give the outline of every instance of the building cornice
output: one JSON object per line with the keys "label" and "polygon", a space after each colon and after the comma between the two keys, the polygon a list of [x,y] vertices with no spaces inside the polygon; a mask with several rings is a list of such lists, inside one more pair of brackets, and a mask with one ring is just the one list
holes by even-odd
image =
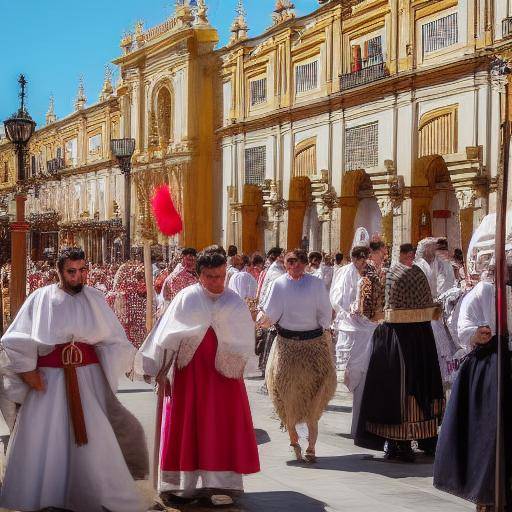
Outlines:
{"label": "building cornice", "polygon": [[445,84],[480,71],[487,71],[490,66],[490,57],[495,51],[490,51],[477,55],[473,55],[457,61],[438,66],[408,71],[348,90],[338,92],[311,101],[303,104],[296,104],[292,106],[272,111],[260,116],[236,122],[218,129],[216,132],[218,136],[225,137],[266,128],[273,125],[296,121],[334,111],[366,104],[382,99],[386,96],[402,93],[427,86],[435,86]]}

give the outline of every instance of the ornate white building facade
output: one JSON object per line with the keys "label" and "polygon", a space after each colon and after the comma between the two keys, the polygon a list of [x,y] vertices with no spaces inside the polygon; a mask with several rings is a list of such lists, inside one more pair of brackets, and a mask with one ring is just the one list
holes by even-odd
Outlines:
{"label": "ornate white building facade", "polygon": [[470,0],[378,0],[322,2],[317,11],[297,19],[291,2],[276,1],[273,26],[257,37],[247,39],[247,21],[241,12],[235,19],[231,43],[220,52],[222,60],[223,127],[218,132],[222,157],[223,195],[223,242],[239,245],[246,251],[277,245],[349,253],[355,227],[364,226],[371,232],[381,232],[393,247],[431,235],[448,237],[452,246],[466,248],[474,228],[489,209],[493,209],[500,150],[500,96],[492,81],[492,56],[512,43],[511,7],[507,2]]}

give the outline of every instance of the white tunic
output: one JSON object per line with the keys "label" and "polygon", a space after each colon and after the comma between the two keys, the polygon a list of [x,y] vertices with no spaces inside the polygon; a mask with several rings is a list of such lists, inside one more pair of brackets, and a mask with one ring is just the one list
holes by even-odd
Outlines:
{"label": "white tunic", "polygon": [[351,263],[336,270],[330,292],[330,299],[332,306],[336,313],[336,317],[333,326],[338,332],[338,337],[336,345],[336,351],[338,362],[338,368],[342,370],[346,363],[350,351],[355,341],[355,334],[358,329],[351,317],[351,305],[355,302],[357,294],[358,282],[360,277],[355,265]]}
{"label": "white tunic", "polygon": [[452,263],[448,260],[436,258],[437,265],[438,269],[437,282],[437,296],[439,296],[451,289],[457,285]]}
{"label": "white tunic", "polygon": [[259,301],[260,307],[266,300],[272,284],[274,280],[286,273],[284,265],[281,261],[277,260],[271,264],[266,273],[263,281],[259,297]]}
{"label": "white tunic", "polygon": [[460,343],[466,350],[471,348],[471,339],[478,327],[485,326],[489,326],[494,336],[496,332],[495,305],[495,287],[493,283],[481,281],[463,298],[458,319],[458,334]]}
{"label": "white tunic", "polygon": [[[22,404],[8,448],[7,467],[1,493],[0,505],[7,508],[26,511],[38,510],[51,506],[79,512],[102,512],[107,509],[113,512],[141,512],[144,508],[106,413],[107,392],[117,391],[117,379],[130,366],[133,349],[117,319],[100,292],[89,287],[75,295],[68,295],[55,284],[36,290],[27,299],[2,339],[4,350],[1,368],[11,375],[4,380],[9,399]],[[101,363],[76,368],[89,443],[78,448],[75,443],[68,411],[64,373],[61,368],[40,368],[46,385],[44,393],[29,389],[16,374],[35,370],[38,356],[51,353],[55,345],[69,342],[71,338],[83,343],[94,345]]]}
{"label": "white tunic", "polygon": [[239,295],[242,299],[251,298],[255,298],[257,291],[257,282],[253,276],[249,272],[245,271],[241,271],[234,274],[231,278],[229,282],[229,288]]}
{"label": "white tunic", "polygon": [[322,280],[305,273],[300,279],[296,280],[285,274],[274,281],[271,289],[265,302],[262,306],[262,310],[273,325],[277,323],[284,329],[295,331],[308,331],[320,328],[329,329],[332,316],[332,310],[329,300],[328,293]]}

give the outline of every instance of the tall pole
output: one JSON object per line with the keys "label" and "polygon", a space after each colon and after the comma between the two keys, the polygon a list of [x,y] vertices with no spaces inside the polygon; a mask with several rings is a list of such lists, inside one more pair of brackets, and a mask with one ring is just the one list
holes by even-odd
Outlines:
{"label": "tall pole", "polygon": [[502,174],[498,189],[497,208],[495,256],[496,264],[496,322],[498,343],[497,356],[498,360],[497,369],[497,393],[496,458],[495,481],[495,510],[500,512],[505,510],[505,470],[504,417],[503,413],[504,405],[503,387],[505,383],[504,379],[510,377],[503,374],[503,362],[508,350],[506,343],[508,334],[507,317],[507,297],[506,288],[507,274],[505,248],[507,221],[506,209],[508,197],[508,183],[510,156],[511,128],[509,106],[509,95],[510,91],[508,69],[505,62],[502,68],[504,77],[504,92],[500,92],[504,97],[503,118],[501,127],[502,137]]}
{"label": "tall pole", "polygon": [[122,170],[124,174],[124,190],[125,212],[125,224],[126,234],[124,252],[124,258],[126,261],[130,259],[131,255],[131,165],[129,160],[128,162],[124,164]]}
{"label": "tall pole", "polygon": [[[20,186],[15,196],[16,206],[16,216],[15,221],[11,223],[11,276],[9,286],[11,319],[13,319],[26,298],[26,280],[27,248],[26,239],[29,226],[25,218],[25,204],[27,197],[25,191]],[[25,175],[24,156],[24,146],[20,144],[16,149],[17,153],[18,171],[18,183],[23,183]]]}

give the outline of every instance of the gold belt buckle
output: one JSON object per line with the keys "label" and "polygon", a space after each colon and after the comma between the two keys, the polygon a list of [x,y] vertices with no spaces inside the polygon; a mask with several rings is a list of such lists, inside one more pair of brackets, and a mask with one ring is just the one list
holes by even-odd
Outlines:
{"label": "gold belt buckle", "polygon": [[82,364],[83,360],[83,355],[82,351],[79,347],[74,344],[74,341],[73,341],[65,347],[62,352],[61,356],[62,364],[65,366],[77,366]]}

